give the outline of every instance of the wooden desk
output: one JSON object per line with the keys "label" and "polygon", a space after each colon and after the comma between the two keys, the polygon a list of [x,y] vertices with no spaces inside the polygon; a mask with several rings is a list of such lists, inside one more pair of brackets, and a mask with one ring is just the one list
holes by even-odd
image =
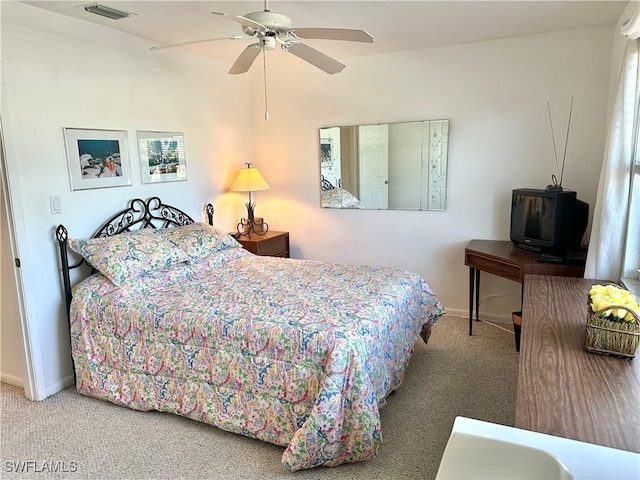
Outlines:
{"label": "wooden desk", "polygon": [[524,275],[531,274],[576,277],[584,277],[584,266],[571,265],[552,263],[538,263],[539,253],[525,251],[513,246],[512,242],[508,241],[482,240],[471,240],[465,249],[465,265],[469,266],[469,335],[472,335],[473,302],[475,289],[475,300],[476,322],[479,318],[478,308],[479,304],[480,272],[484,271],[524,284]]}
{"label": "wooden desk", "polygon": [[532,275],[527,275],[524,289],[522,330],[517,391],[515,426],[524,429],[640,453],[640,357],[631,360],[588,353],[584,347],[586,323],[587,295],[592,283],[602,283],[594,280]]}

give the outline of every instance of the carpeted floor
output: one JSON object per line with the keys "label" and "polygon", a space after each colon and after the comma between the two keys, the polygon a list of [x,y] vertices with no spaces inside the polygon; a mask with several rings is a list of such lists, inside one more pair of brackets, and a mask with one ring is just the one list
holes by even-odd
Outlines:
{"label": "carpeted floor", "polygon": [[[0,455],[2,479],[34,478],[109,479],[316,479],[346,478],[351,479],[434,479],[456,415],[509,425],[514,423],[518,355],[514,348],[513,333],[485,322],[474,325],[474,337],[467,336],[467,319],[445,316],[435,326],[428,346],[419,341],[409,366],[405,382],[381,411],[382,428],[384,443],[374,460],[331,468],[321,468],[293,473],[286,472],[280,462],[283,448],[222,431],[214,427],[169,414],[154,412],[138,412],[80,395],[71,387],[41,402],[31,402],[25,399],[21,389],[2,384]],[[14,473],[19,462],[30,462],[30,473]],[[48,473],[46,465],[53,465],[67,473]]]}

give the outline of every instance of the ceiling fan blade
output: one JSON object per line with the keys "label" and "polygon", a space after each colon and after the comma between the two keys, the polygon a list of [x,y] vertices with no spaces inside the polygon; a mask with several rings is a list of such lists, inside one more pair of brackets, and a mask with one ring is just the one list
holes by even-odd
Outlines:
{"label": "ceiling fan blade", "polygon": [[263,25],[259,23],[245,17],[228,14],[221,12],[212,12],[212,14],[221,16],[227,19],[241,24],[244,26],[252,28],[258,30],[266,30],[267,28]]}
{"label": "ceiling fan blade", "polygon": [[222,37],[191,41],[182,42],[178,43],[156,46],[150,47],[150,50],[158,50],[171,48],[175,47],[195,44],[200,43],[222,40],[231,40],[248,39],[252,39],[253,37],[237,35],[233,35],[228,37]]}
{"label": "ceiling fan blade", "polygon": [[311,47],[302,43],[294,42],[282,46],[283,50],[287,51],[313,65],[329,74],[333,74],[341,72],[345,67],[345,65],[330,57]]}
{"label": "ceiling fan blade", "polygon": [[352,29],[328,28],[297,28],[287,31],[287,34],[304,39],[320,39],[335,40],[352,41],[369,43],[373,43],[374,37],[364,30]]}
{"label": "ceiling fan blade", "polygon": [[262,47],[260,43],[255,43],[257,44],[252,44],[246,47],[240,55],[232,66],[228,73],[231,74],[239,74],[247,72],[255,60],[262,50]]}

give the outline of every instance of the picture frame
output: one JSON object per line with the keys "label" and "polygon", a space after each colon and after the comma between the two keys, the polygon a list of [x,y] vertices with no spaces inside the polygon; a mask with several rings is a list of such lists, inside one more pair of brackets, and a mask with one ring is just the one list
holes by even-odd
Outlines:
{"label": "picture frame", "polygon": [[333,148],[332,142],[330,138],[322,138],[320,144],[320,153],[321,163],[328,163],[332,161],[332,146]]}
{"label": "picture frame", "polygon": [[129,156],[127,132],[123,130],[103,130],[99,129],[63,128],[71,190],[79,190],[123,186],[131,185],[131,173]]}
{"label": "picture frame", "polygon": [[142,183],[152,183],[182,181],[187,181],[186,161],[184,147],[184,135],[180,132],[140,131],[137,132],[140,167]]}

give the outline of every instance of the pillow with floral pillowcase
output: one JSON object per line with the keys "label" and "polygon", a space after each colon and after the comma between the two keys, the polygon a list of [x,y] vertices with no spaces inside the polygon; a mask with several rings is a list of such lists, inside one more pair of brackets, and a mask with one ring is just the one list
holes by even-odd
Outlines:
{"label": "pillow with floral pillowcase", "polygon": [[166,269],[181,263],[189,262],[189,256],[174,244],[156,235],[154,229],[142,229],[137,231],[123,233],[107,237],[93,238],[85,240],[69,239],[69,245],[72,250],[80,255],[93,267],[108,278],[117,286],[123,286],[131,279],[156,270]]}
{"label": "pillow with floral pillowcase", "polygon": [[232,248],[242,248],[242,245],[235,240],[232,236],[210,225],[204,223],[196,222],[195,223],[183,226],[158,230],[156,231],[158,236],[169,241],[181,250],[186,252],[191,262],[198,262],[202,259],[214,253]]}

